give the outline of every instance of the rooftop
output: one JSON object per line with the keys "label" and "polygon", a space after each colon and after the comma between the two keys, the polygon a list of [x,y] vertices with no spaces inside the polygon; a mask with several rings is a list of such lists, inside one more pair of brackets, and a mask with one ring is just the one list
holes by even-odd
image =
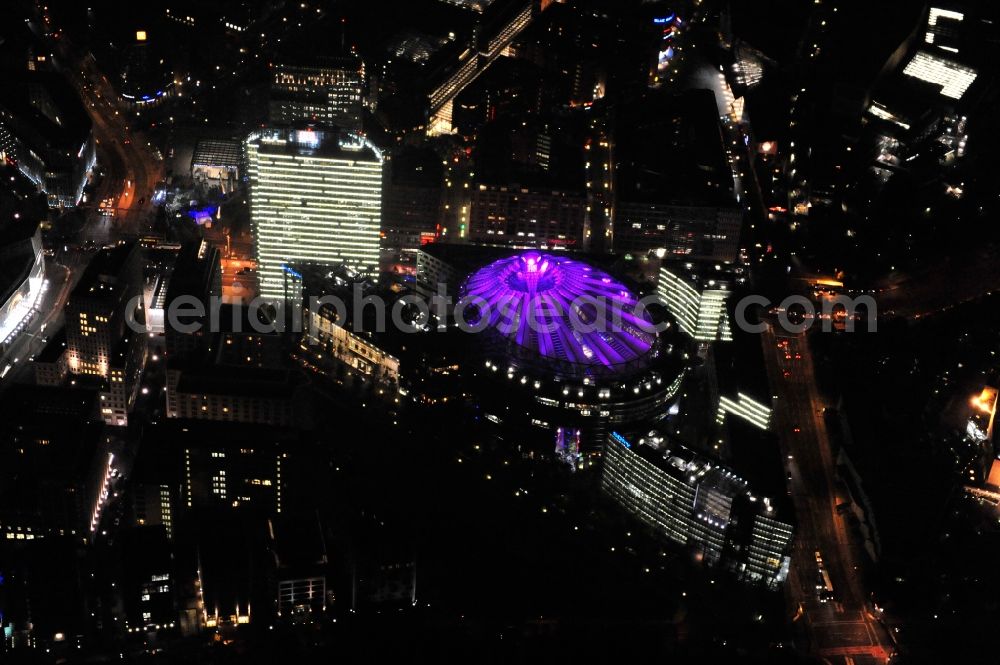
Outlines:
{"label": "rooftop", "polygon": [[75,158],[83,143],[90,137],[92,123],[80,99],[68,81],[59,74],[47,71],[30,71],[26,69],[3,73],[4,85],[0,87],[0,107],[12,113],[16,118],[18,136],[37,151],[48,151],[69,158]]}
{"label": "rooftop", "polygon": [[54,335],[50,339],[43,349],[36,357],[36,361],[40,363],[55,363],[66,351],[66,337],[65,328],[63,327]]}
{"label": "rooftop", "polygon": [[192,368],[182,372],[176,392],[187,394],[218,395],[228,395],[244,397],[255,397],[291,400],[297,383],[293,374],[286,370],[230,365],[212,365],[214,366]]}
{"label": "rooftop", "polygon": [[661,265],[661,270],[667,270],[676,276],[684,279],[695,288],[700,289],[707,287],[732,288],[734,284],[745,279],[737,266],[728,263],[706,260],[664,260]]}
{"label": "rooftop", "polygon": [[167,305],[181,296],[193,296],[204,299],[214,293],[213,279],[218,277],[220,269],[219,265],[220,251],[206,240],[186,242],[178,254],[174,270],[167,283],[165,301]]}
{"label": "rooftop", "polygon": [[680,94],[652,94],[622,112],[616,120],[615,132],[618,190],[620,201],[692,205],[735,205],[733,176],[727,157],[714,94],[711,90],[690,90]]}
{"label": "rooftop", "polygon": [[307,126],[302,128],[290,129],[269,128],[261,131],[259,136],[251,141],[258,149],[259,153],[274,154],[285,154],[297,156],[356,161],[382,162],[382,153],[372,144],[360,136],[346,132],[318,130]]}
{"label": "rooftop", "polygon": [[518,355],[525,354],[572,368],[578,373],[604,372],[621,368],[643,360],[651,350],[656,338],[649,315],[639,309],[637,296],[608,274],[579,261],[560,255],[526,252],[495,261],[470,276],[462,288],[462,295],[475,304],[474,325],[482,324]]}
{"label": "rooftop", "polygon": [[[716,373],[716,379],[721,393],[732,396],[738,393],[742,393],[763,404],[770,404],[771,393],[764,360],[764,352],[759,335],[742,331],[738,325],[731,324],[732,341],[712,345],[711,351]],[[728,305],[732,308],[737,298],[731,298]],[[734,320],[730,312],[730,322]]]}
{"label": "rooftop", "polygon": [[120,243],[112,247],[105,247],[94,256],[73,291],[73,297],[94,296],[95,289],[110,292],[123,284],[119,283],[126,277],[123,273],[128,267],[129,262],[137,248],[135,241]]}
{"label": "rooftop", "polygon": [[224,139],[200,139],[197,143],[192,160],[192,165],[216,166],[238,168],[241,158],[241,147],[239,141]]}

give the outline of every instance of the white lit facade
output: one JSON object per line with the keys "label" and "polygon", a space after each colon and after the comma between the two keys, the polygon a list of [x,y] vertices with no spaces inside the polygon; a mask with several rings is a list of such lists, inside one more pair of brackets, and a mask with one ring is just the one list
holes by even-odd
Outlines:
{"label": "white lit facade", "polygon": [[976,70],[949,59],[922,50],[918,52],[904,69],[904,74],[939,87],[939,91],[942,96],[957,100],[961,99],[977,77]]}
{"label": "white lit facade", "polygon": [[737,393],[736,398],[725,396],[720,396],[717,414],[717,422],[722,425],[727,415],[732,415],[742,419],[762,430],[769,430],[773,411],[770,406],[762,403],[742,393]]}
{"label": "white lit facade", "polygon": [[317,311],[307,311],[308,328],[304,342],[309,344],[313,353],[318,356],[320,350],[364,376],[372,379],[381,384],[398,386],[400,374],[400,365],[399,360],[372,343],[338,325],[336,312],[331,308],[320,307]]}
{"label": "white lit facade", "polygon": [[668,311],[676,318],[682,331],[690,335],[698,342],[723,341],[732,341],[726,305],[731,293],[729,281],[724,279],[702,279],[690,274],[689,263],[682,267],[665,266],[660,270],[658,284],[658,293],[665,300]]}
{"label": "white lit facade", "polygon": [[10,273],[14,273],[14,265],[20,262],[22,269],[13,282],[0,285],[0,341],[0,354],[7,350],[26,328],[37,312],[36,307],[45,289],[45,264],[40,229],[36,229],[31,236],[9,246],[0,248],[0,261],[9,266]]}
{"label": "white lit facade", "polygon": [[377,274],[379,255],[383,161],[381,153],[370,144],[354,135],[338,135],[315,131],[269,130],[262,135],[251,137],[246,146],[251,188],[251,212],[261,297],[278,300],[284,297],[283,265],[294,263],[344,265],[356,271]]}
{"label": "white lit facade", "polygon": [[957,47],[953,45],[957,36],[957,27],[964,19],[964,14],[956,11],[933,7],[929,11],[924,42],[928,44],[935,45],[946,50],[957,52]]}
{"label": "white lit facade", "polygon": [[774,588],[787,578],[794,528],[783,519],[768,498],[754,495],[745,480],[732,471],[675,444],[659,442],[632,441],[613,431],[608,437],[604,450],[601,489],[604,494],[662,538],[685,547],[706,565],[717,565],[733,572],[740,580]]}

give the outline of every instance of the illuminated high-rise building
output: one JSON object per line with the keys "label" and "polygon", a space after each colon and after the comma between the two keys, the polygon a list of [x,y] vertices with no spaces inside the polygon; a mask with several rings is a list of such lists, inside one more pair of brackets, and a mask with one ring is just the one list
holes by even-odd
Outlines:
{"label": "illuminated high-rise building", "polygon": [[269,129],[250,137],[247,147],[251,192],[251,212],[261,297],[278,300],[284,297],[284,266],[291,263],[344,266],[354,272],[377,274],[379,255],[383,158],[379,150],[370,143],[354,134],[308,130],[287,130]]}
{"label": "illuminated high-rise building", "polygon": [[667,262],[660,269],[657,289],[660,296],[664,299],[667,309],[677,320],[680,329],[699,342],[728,341],[732,339],[726,304],[730,297],[736,277],[729,267],[721,264],[690,262]]}

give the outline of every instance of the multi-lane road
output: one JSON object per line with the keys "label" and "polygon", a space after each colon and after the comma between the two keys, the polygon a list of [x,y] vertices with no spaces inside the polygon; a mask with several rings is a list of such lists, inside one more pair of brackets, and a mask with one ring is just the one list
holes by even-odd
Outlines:
{"label": "multi-lane road", "polygon": [[[105,175],[86,208],[93,213],[87,227],[87,239],[98,243],[107,242],[121,236],[137,236],[146,231],[151,219],[153,193],[156,185],[163,177],[162,161],[147,143],[141,134],[133,132],[130,124],[135,114],[120,103],[108,80],[97,68],[92,56],[88,55],[75,66],[67,68],[67,73],[79,92],[93,123],[99,167]],[[101,202],[108,202],[103,213],[97,214]]]}
{"label": "multi-lane road", "polygon": [[[97,150],[98,168],[104,172],[104,177],[90,202],[82,206],[87,217],[82,239],[99,245],[112,242],[122,237],[137,236],[148,230],[151,217],[153,190],[163,176],[162,162],[141,136],[130,132],[128,111],[119,104],[106,77],[98,71],[92,58],[88,56],[78,63],[64,67],[65,73],[78,91],[92,121]],[[59,258],[48,259],[45,291],[39,296],[33,320],[0,359],[0,372],[5,385],[27,365],[27,360],[41,351],[45,343],[45,332],[58,328],[64,305],[70,291],[89,261],[91,252],[66,247],[58,252]],[[74,57],[66,55],[71,49],[63,43],[58,45],[65,63],[75,62]],[[114,215],[102,213],[99,208],[100,201],[110,201]]]}
{"label": "multi-lane road", "polygon": [[[847,499],[838,495],[835,459],[826,430],[823,413],[826,406],[816,387],[813,365],[805,334],[792,335],[768,329],[762,336],[769,381],[776,399],[774,420],[790,480],[789,487],[797,518],[796,543],[786,592],[796,613],[797,634],[810,652],[830,662],[886,663],[892,651],[886,632],[871,609],[861,576],[857,548],[843,516],[837,513],[837,504]],[[823,602],[819,597],[817,583],[820,576],[817,551],[833,585],[833,599]]]}

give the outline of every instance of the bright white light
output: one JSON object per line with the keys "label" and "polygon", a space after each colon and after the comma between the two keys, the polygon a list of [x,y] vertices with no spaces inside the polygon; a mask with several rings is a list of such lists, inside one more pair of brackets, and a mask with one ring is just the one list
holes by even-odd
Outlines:
{"label": "bright white light", "polygon": [[975,70],[945,58],[933,55],[924,51],[919,51],[904,69],[904,74],[940,87],[940,94],[953,99],[960,99],[978,76]]}

